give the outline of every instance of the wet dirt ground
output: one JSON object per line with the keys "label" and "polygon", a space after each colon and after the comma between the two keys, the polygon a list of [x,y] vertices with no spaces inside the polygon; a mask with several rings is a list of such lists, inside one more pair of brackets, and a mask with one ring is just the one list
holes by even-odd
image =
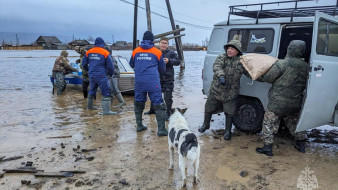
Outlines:
{"label": "wet dirt ground", "polygon": [[[86,101],[82,95],[81,88],[68,86],[64,94],[60,96],[52,95],[50,82],[48,78],[55,58],[61,51],[0,51],[0,151],[0,157],[24,156],[20,159],[0,163],[0,178],[3,169],[12,169],[21,167],[29,161],[33,161],[33,166],[46,172],[57,172],[63,170],[82,170],[87,172],[67,178],[36,177],[32,174],[17,174],[5,173],[0,180],[0,189],[142,189],[180,189],[182,183],[178,165],[178,155],[174,157],[174,171],[168,170],[169,162],[167,137],[157,137],[156,120],[154,115],[143,117],[143,122],[148,126],[148,130],[137,134],[133,109],[133,96],[123,95],[128,105],[122,109],[112,108],[120,113],[115,116],[103,116],[99,114],[102,110],[86,111]],[[191,174],[188,174],[188,183],[186,189],[203,189],[207,190],[230,189],[239,190],[260,189],[264,190],[287,189],[297,189],[303,183],[297,182],[309,167],[308,176],[315,176],[318,183],[318,189],[332,190],[338,188],[338,144],[337,129],[328,127],[329,131],[315,130],[309,132],[310,139],[305,155],[296,151],[293,139],[279,135],[276,139],[273,158],[257,154],[254,148],[263,145],[258,134],[248,134],[234,129],[232,141],[224,141],[222,136],[217,136],[210,130],[201,135],[197,130],[202,123],[205,98],[201,91],[202,87],[201,73],[205,52],[185,52],[186,68],[183,74],[179,75],[179,68],[176,67],[174,99],[173,107],[188,108],[185,116],[191,130],[197,134],[201,148],[199,175],[199,183],[193,185]],[[224,127],[224,115],[213,115],[212,129],[219,133]],[[131,52],[126,51],[112,52],[129,58]],[[70,61],[75,61],[77,53],[70,51]],[[100,109],[101,97],[99,94],[95,103]],[[29,184],[22,184],[22,180],[27,180]],[[242,171],[244,177],[239,176]],[[145,110],[149,108],[148,102]]]}

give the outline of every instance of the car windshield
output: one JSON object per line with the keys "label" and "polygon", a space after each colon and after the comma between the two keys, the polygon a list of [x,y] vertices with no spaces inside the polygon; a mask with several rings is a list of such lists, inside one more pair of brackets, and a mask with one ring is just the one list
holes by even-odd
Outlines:
{"label": "car windshield", "polygon": [[131,68],[127,59],[122,57],[115,57],[116,60],[118,64],[118,66],[120,70],[120,72],[134,72],[133,68]]}

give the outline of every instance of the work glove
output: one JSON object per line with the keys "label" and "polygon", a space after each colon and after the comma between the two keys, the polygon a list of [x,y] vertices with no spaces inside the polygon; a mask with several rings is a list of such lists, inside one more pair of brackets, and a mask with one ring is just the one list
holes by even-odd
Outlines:
{"label": "work glove", "polygon": [[225,85],[225,77],[224,76],[220,76],[219,78],[219,82],[221,85]]}

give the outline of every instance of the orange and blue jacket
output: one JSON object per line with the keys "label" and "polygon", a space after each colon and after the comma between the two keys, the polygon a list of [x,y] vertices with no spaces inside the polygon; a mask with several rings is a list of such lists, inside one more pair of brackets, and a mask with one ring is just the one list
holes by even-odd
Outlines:
{"label": "orange and blue jacket", "polygon": [[130,67],[134,68],[135,74],[135,91],[140,92],[153,92],[161,90],[160,79],[160,74],[164,74],[166,70],[166,66],[162,57],[162,52],[155,47],[154,46],[153,42],[148,40],[142,41],[140,46],[133,51],[132,56],[130,60]]}
{"label": "orange and blue jacket", "polygon": [[95,41],[95,46],[86,52],[86,54],[83,58],[82,61],[82,65],[84,69],[88,71],[88,74],[91,79],[93,77],[98,78],[103,78],[108,76],[111,77],[113,76],[114,70],[112,59],[111,55],[110,54],[107,50],[103,48],[104,46],[104,41],[99,39]]}

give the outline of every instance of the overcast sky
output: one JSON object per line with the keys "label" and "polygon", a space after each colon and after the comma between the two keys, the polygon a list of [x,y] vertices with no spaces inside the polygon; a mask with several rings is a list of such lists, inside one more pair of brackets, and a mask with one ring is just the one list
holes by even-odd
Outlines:
{"label": "overcast sky", "polygon": [[[77,38],[84,38],[102,36],[106,41],[110,42],[119,40],[132,41],[133,33],[134,6],[128,3],[134,3],[134,0],[0,0],[0,32],[31,33],[58,35],[73,35]],[[175,20],[183,22],[176,22],[180,27],[184,27],[186,36],[182,38],[183,43],[193,43],[202,44],[202,41],[210,37],[211,29],[215,23],[226,20],[229,10],[228,5],[280,1],[282,0],[239,0],[235,1],[225,0],[170,0],[171,6]],[[165,32],[172,30],[171,29],[170,21],[166,18],[153,14],[151,14],[154,35]],[[168,17],[165,0],[150,0],[151,7],[151,11],[159,14]],[[146,15],[145,10],[139,8],[138,15],[138,39],[141,39],[143,34],[147,29]],[[319,0],[319,4],[330,2],[330,4],[335,4],[337,0]],[[139,7],[145,7],[145,0],[139,0]],[[191,26],[183,23],[191,23],[195,26]]]}

